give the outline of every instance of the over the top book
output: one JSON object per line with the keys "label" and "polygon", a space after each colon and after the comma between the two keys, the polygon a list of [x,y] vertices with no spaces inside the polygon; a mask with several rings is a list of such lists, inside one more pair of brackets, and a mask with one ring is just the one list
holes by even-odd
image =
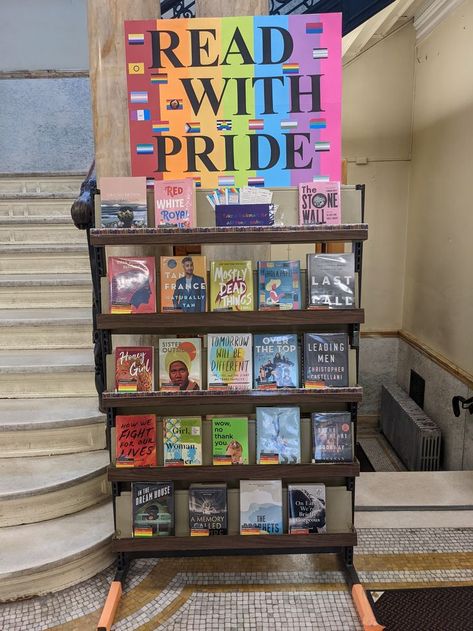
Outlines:
{"label": "over the top book", "polygon": [[308,300],[310,308],[328,308],[332,309],[353,308],[355,304],[354,288],[355,284],[354,253],[320,253],[307,255]]}
{"label": "over the top book", "polygon": [[116,347],[115,352],[115,388],[117,392],[125,392],[129,393],[154,390],[154,347],[142,346],[144,347]]}
{"label": "over the top book", "polygon": [[304,333],[304,354],[303,358],[304,374],[304,388],[343,387],[348,387],[348,335],[344,333]]}
{"label": "over the top book", "polygon": [[142,414],[138,415],[116,415],[116,467],[122,468],[129,467],[152,467],[157,465],[156,448],[156,416],[153,414]]}
{"label": "over the top book", "polygon": [[195,183],[193,179],[189,178],[175,180],[155,180],[154,186],[155,202],[155,223],[156,227],[165,226],[167,227],[174,226],[181,228],[190,228],[195,227]]}
{"label": "over the top book", "polygon": [[205,312],[207,308],[207,276],[206,257],[198,255],[189,255],[182,257],[160,257],[160,286],[161,312]]}
{"label": "over the top book", "polygon": [[254,389],[262,389],[293,388],[299,387],[299,364],[298,341],[296,334],[274,334],[254,334],[254,356],[253,360],[254,374]]}
{"label": "over the top book", "polygon": [[147,210],[147,200],[146,177],[103,177],[99,180],[101,204],[101,228],[136,228],[147,227],[148,223]]}
{"label": "over the top book", "polygon": [[108,275],[110,314],[156,313],[155,264],[155,257],[125,257],[108,257]]}
{"label": "over the top book", "polygon": [[222,390],[252,389],[252,334],[208,334],[207,338],[208,344],[208,370],[207,374],[209,390],[217,389]]}
{"label": "over the top book", "polygon": [[300,262],[295,260],[287,260],[283,261],[258,261],[258,310],[270,310],[274,311],[285,310],[297,310],[301,308]]}
{"label": "over the top book", "polygon": [[299,184],[299,221],[301,225],[328,224],[341,224],[340,196],[340,182],[308,182]]}
{"label": "over the top book", "polygon": [[210,311],[252,311],[254,307],[253,290],[253,282],[252,263],[249,261],[212,261],[210,269]]}

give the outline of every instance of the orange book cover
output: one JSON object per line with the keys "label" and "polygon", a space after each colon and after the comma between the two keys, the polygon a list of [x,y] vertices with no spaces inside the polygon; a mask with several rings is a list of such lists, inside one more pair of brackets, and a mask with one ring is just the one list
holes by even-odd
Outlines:
{"label": "orange book cover", "polygon": [[198,255],[189,255],[181,257],[160,257],[160,286],[161,312],[203,312],[207,310],[207,272],[206,257]]}
{"label": "orange book cover", "polygon": [[129,467],[153,467],[157,465],[156,450],[156,415],[152,414],[145,414],[141,415],[116,415],[116,467],[124,468]]}

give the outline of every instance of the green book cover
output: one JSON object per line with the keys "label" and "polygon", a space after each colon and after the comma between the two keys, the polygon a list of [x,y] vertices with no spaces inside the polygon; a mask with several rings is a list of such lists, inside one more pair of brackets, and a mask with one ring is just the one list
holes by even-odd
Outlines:
{"label": "green book cover", "polygon": [[212,425],[213,465],[249,464],[248,439],[248,417],[241,417],[223,418],[219,417],[212,419]]}
{"label": "green book cover", "polygon": [[173,418],[163,418],[163,431],[164,437],[163,441],[164,451],[164,466],[183,466],[202,465],[202,426],[201,417],[173,417]]}
{"label": "green book cover", "polygon": [[252,311],[254,308],[252,263],[248,260],[240,261],[212,261],[210,269],[210,311]]}

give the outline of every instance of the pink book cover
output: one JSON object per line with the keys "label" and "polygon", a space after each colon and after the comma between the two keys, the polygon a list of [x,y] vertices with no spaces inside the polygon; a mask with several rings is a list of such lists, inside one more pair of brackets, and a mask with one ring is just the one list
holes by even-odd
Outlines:
{"label": "pink book cover", "polygon": [[195,218],[195,181],[187,177],[187,179],[160,181],[155,181],[154,185],[155,201],[155,223],[156,227],[163,226],[176,226],[180,228],[190,228],[195,227],[196,223]]}
{"label": "pink book cover", "polygon": [[299,184],[299,225],[332,224],[341,224],[340,191],[340,182],[308,182]]}
{"label": "pink book cover", "polygon": [[108,257],[108,274],[110,313],[115,314],[156,313],[156,307],[155,257]]}

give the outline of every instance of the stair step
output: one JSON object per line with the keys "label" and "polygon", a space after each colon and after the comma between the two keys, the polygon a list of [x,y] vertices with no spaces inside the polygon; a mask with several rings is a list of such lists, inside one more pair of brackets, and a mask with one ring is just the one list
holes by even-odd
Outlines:
{"label": "stair step", "polygon": [[[21,223],[15,218],[8,217],[8,221],[0,221],[0,244],[58,244],[62,243],[66,244],[87,244],[86,232],[77,229],[71,221],[66,222],[64,217],[57,217],[60,221],[48,223],[41,221],[31,222],[25,221],[23,216]],[[43,219],[41,216],[34,219]]]}
{"label": "stair step", "polygon": [[55,175],[51,174],[30,174],[26,175],[20,174],[9,174],[0,176],[0,191],[5,194],[15,193],[25,195],[31,193],[43,193],[47,195],[61,193],[66,193],[77,197],[79,193],[81,184],[85,178],[85,174],[59,174]]}
{"label": "stair step", "polygon": [[0,217],[5,218],[24,218],[22,217],[31,218],[47,216],[53,216],[71,220],[71,211],[72,199],[65,199],[36,198],[28,199],[22,198],[10,199],[0,198]]}
{"label": "stair step", "polygon": [[44,308],[53,309],[65,306],[69,307],[90,308],[92,300],[92,285],[90,273],[82,274],[0,274],[0,309]]}
{"label": "stair step", "polygon": [[57,245],[53,244],[33,245],[27,245],[0,245],[0,274],[7,274],[52,273],[71,272],[86,273],[90,268],[87,244]]}

